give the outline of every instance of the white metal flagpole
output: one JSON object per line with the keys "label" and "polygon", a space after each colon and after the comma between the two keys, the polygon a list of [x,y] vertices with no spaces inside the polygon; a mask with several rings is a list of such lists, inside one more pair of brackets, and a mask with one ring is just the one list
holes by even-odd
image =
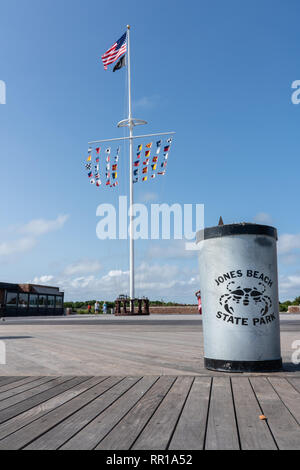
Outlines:
{"label": "white metal flagpole", "polygon": [[130,50],[130,26],[127,24],[127,59],[128,83],[128,119],[121,120],[117,125],[117,127],[129,127],[129,137],[124,137],[112,139],[105,139],[89,142],[89,146],[97,143],[124,140],[124,141],[129,140],[129,240],[130,246],[129,255],[129,261],[130,283],[129,287],[130,299],[135,299],[134,259],[134,236],[133,223],[134,219],[133,208],[134,201],[133,180],[133,143],[134,139],[154,136],[158,136],[170,134],[174,134],[175,132],[149,134],[145,135],[141,135],[133,136],[133,128],[136,126],[148,124],[145,120],[133,118],[132,113],[131,86],[131,73]]}
{"label": "white metal flagpole", "polygon": [[129,138],[129,200],[129,229],[130,257],[130,261],[129,265],[130,269],[130,298],[134,300],[134,247],[133,224],[133,201],[134,197],[133,190],[133,128],[132,114],[131,99],[131,75],[130,52],[130,27],[131,26],[127,25],[127,52],[128,84],[128,112]]}

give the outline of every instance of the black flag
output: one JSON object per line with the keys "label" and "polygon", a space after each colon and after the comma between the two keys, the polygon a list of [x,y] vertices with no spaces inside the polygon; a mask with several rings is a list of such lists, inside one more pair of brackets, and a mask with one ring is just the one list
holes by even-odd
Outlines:
{"label": "black flag", "polygon": [[115,66],[114,65],[113,72],[114,72],[126,66],[125,55],[125,53],[120,59]]}

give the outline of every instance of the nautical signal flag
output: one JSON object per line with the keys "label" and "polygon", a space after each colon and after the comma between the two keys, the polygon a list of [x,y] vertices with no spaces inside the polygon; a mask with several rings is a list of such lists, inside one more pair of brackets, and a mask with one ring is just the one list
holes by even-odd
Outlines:
{"label": "nautical signal flag", "polygon": [[[87,159],[87,163],[84,161],[85,168],[87,172],[90,183],[95,184],[99,187],[102,183],[101,184],[100,162],[100,158],[101,147],[99,146],[94,148],[90,147],[88,148],[89,154]],[[111,148],[109,147],[105,149],[105,153],[104,157],[105,159],[105,163],[101,168],[103,171],[103,179],[105,176],[106,182],[106,186],[114,187],[118,185],[117,180],[117,169],[118,165],[114,160],[114,163],[110,163]],[[119,159],[120,147],[119,145],[114,153],[116,155],[115,159]],[[114,180],[113,185],[110,181],[111,176]],[[109,171],[112,170],[112,172]]]}
{"label": "nautical signal flag", "polygon": [[[143,162],[142,160],[143,165],[141,171],[142,174],[139,180],[138,175],[138,169],[133,169],[133,182],[143,181],[147,181],[149,173],[149,178],[154,179],[158,175],[165,175],[168,161],[170,146],[172,141],[172,137],[167,139],[161,139],[156,142],[155,153],[151,160],[151,168],[148,172],[150,159],[151,149],[154,144],[151,142],[144,144],[145,150],[145,157]],[[143,144],[139,144],[137,151],[137,159],[134,163],[135,168],[139,166]],[[163,155],[160,159],[160,152],[161,148],[163,151]]]}
{"label": "nautical signal flag", "polygon": [[107,66],[119,59],[126,51],[127,49],[127,33],[124,33],[119,40],[114,43],[102,56],[102,60],[104,67],[105,70],[107,70]]}

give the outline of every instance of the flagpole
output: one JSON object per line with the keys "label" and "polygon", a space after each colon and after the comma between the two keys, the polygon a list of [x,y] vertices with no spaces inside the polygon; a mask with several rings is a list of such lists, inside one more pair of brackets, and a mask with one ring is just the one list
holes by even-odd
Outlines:
{"label": "flagpole", "polygon": [[127,53],[128,85],[128,114],[129,136],[129,199],[129,231],[130,253],[129,267],[130,275],[130,299],[134,299],[134,248],[133,225],[133,201],[134,197],[133,190],[133,176],[132,178],[133,170],[133,124],[132,117],[131,94],[131,74],[130,51],[130,27],[131,26],[127,25]]}

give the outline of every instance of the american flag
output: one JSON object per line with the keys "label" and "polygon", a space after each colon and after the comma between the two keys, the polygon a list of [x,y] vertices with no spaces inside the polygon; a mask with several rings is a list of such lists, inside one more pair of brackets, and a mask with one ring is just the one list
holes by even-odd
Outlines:
{"label": "american flag", "polygon": [[105,71],[106,70],[108,65],[114,62],[122,55],[126,52],[127,48],[126,38],[127,34],[125,32],[122,37],[116,42],[115,42],[111,48],[102,55],[102,59],[104,67]]}

